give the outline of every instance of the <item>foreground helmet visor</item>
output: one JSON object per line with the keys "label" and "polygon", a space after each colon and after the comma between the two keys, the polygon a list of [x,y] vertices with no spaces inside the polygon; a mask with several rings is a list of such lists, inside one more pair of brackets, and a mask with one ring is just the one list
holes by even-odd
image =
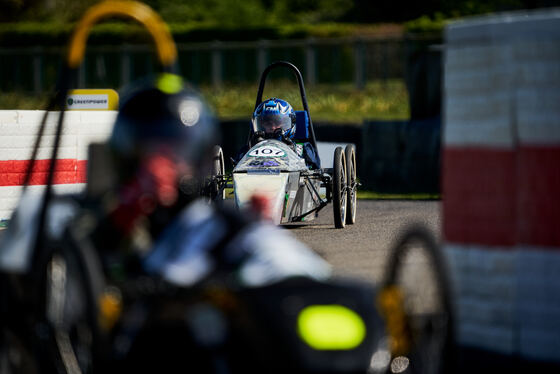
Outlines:
{"label": "foreground helmet visor", "polygon": [[276,114],[272,115],[262,115],[256,118],[257,131],[263,131],[270,134],[275,132],[277,129],[281,129],[283,131],[289,130],[292,126],[292,121],[289,115],[285,115]]}

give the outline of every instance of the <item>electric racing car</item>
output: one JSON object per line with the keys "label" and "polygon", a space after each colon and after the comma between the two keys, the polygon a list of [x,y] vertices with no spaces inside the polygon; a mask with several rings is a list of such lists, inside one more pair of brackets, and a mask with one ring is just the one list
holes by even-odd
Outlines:
{"label": "electric racing car", "polygon": [[348,145],[344,148],[339,146],[334,151],[332,168],[311,168],[298,153],[297,149],[301,144],[310,143],[318,160],[319,154],[314,130],[309,111],[302,75],[295,65],[284,61],[271,63],[262,73],[256,100],[255,111],[261,102],[267,75],[274,69],[282,67],[290,69],[297,79],[302,102],[303,110],[295,112],[295,134],[292,141],[287,142],[276,139],[267,139],[261,136],[255,124],[251,126],[245,154],[236,164],[231,175],[225,175],[223,152],[219,146],[215,148],[214,171],[210,182],[211,198],[224,199],[224,188],[229,186],[233,187],[236,206],[241,209],[247,206],[255,195],[265,196],[268,201],[271,219],[276,224],[313,220],[323,208],[332,202],[335,228],[343,228],[347,224],[353,224],[356,219],[356,194],[357,190],[356,165],[356,153],[354,145]]}

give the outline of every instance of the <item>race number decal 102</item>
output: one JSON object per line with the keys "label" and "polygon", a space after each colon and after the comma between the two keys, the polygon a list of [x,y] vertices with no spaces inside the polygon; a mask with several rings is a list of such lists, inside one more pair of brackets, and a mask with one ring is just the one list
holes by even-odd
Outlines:
{"label": "race number decal 102", "polygon": [[265,147],[260,147],[256,149],[255,149],[249,153],[249,156],[256,157],[283,157],[285,156],[285,152],[281,149],[273,146],[263,146]]}

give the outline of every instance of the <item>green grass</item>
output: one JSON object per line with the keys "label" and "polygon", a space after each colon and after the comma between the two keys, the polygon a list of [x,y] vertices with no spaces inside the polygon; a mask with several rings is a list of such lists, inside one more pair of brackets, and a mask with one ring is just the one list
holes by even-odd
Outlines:
{"label": "green grass", "polygon": [[373,191],[364,191],[358,190],[358,199],[367,200],[437,200],[441,199],[441,194],[419,193],[395,194],[382,193],[378,193]]}
{"label": "green grass", "polygon": [[[360,123],[366,118],[385,119],[409,119],[408,94],[403,80],[389,80],[385,82],[371,82],[362,90],[358,90],[351,84],[328,85],[324,84],[306,87],[307,99],[311,116],[314,121],[339,122],[349,122]],[[223,119],[231,119],[250,118],[254,108],[257,90],[257,85],[244,85],[226,86],[220,90],[209,87],[201,87],[202,93],[216,110],[219,117]],[[265,87],[263,98],[274,97],[283,98],[292,104],[296,110],[302,109],[299,91],[296,84],[291,84],[287,82],[272,82]]]}
{"label": "green grass", "polygon": [[0,110],[17,110],[15,109],[24,110],[34,110],[43,109],[47,106],[48,94],[40,95],[33,95],[28,93],[18,92],[0,92]]}
{"label": "green grass", "polygon": [[[343,122],[360,123],[365,119],[409,119],[408,96],[405,84],[402,80],[389,80],[385,82],[379,81],[371,82],[362,90],[358,90],[351,84],[324,84],[307,87],[307,98],[312,119],[316,122]],[[250,119],[255,103],[257,88],[256,84],[240,84],[238,85],[228,85],[218,89],[208,86],[200,86],[200,91],[214,109],[220,119]],[[48,94],[38,95],[32,95],[20,92],[5,92],[0,94],[0,109],[43,109],[46,105]],[[263,98],[274,96],[286,99],[297,110],[301,109],[301,100],[297,86],[294,82],[272,81],[265,88]]]}
{"label": "green grass", "polygon": [[[358,190],[357,198],[361,200],[441,200],[441,194],[416,193],[402,194],[395,194],[379,193],[372,191]],[[233,198],[234,194],[233,188],[226,188],[226,198]]]}

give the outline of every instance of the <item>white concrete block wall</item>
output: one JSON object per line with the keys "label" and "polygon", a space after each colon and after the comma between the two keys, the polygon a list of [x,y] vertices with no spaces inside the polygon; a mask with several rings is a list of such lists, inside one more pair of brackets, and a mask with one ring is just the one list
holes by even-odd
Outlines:
{"label": "white concrete block wall", "polygon": [[459,319],[459,343],[505,354],[514,354],[530,359],[560,362],[560,54],[560,9],[529,13],[514,13],[469,19],[450,25],[446,30],[443,159],[444,232],[445,248],[450,262]]}
{"label": "white concrete block wall", "polygon": [[[45,111],[7,110],[1,110],[0,115],[0,171],[3,175],[0,179],[4,183],[0,183],[0,219],[9,219],[13,210],[17,204],[21,191],[21,185],[10,178],[6,179],[6,174],[21,174],[21,162],[29,160],[32,153],[40,123],[44,115]],[[58,159],[73,165],[76,173],[76,180],[55,186],[55,191],[62,193],[67,192],[77,192],[83,189],[84,184],[78,174],[83,171],[82,161],[87,160],[87,148],[90,143],[105,140],[110,133],[117,112],[113,111],[70,111],[65,113],[65,124],[58,154]],[[59,112],[54,112],[48,114],[47,123],[37,156],[38,160],[50,160],[55,133]],[[29,188],[36,193],[40,193],[44,187],[40,185],[34,185]]]}
{"label": "white concrete block wall", "polygon": [[[10,219],[13,210],[17,207],[22,190],[22,186],[4,186],[0,188],[0,219]],[[54,192],[62,194],[65,193],[80,193],[84,188],[86,184],[80,183],[68,184],[54,185]],[[38,194],[44,191],[44,186],[38,185],[28,187],[31,193]]]}
{"label": "white concrete block wall", "polygon": [[476,246],[464,246],[453,244],[449,244],[446,249],[452,270],[452,277],[454,284],[456,307],[460,323],[458,327],[458,338],[461,343],[498,351],[502,353],[510,354],[514,352],[515,338],[513,331],[516,323],[516,317],[515,302],[517,295],[515,272],[516,268],[516,252],[512,252],[510,248],[487,248]]}
{"label": "white concrete block wall", "polygon": [[455,48],[447,48],[445,55],[445,74],[444,89],[446,93],[444,100],[444,120],[446,124],[444,135],[445,144],[474,145],[481,146],[488,145],[506,147],[511,147],[513,138],[509,118],[511,110],[511,92],[512,70],[508,63],[512,57],[511,46],[475,45],[473,46],[462,46]]}
{"label": "white concrete block wall", "polygon": [[519,319],[523,321],[521,325],[519,334],[520,346],[520,352],[525,355],[536,359],[547,360],[557,359],[560,351],[560,257],[549,249],[537,248],[523,248],[519,253],[517,282],[519,299],[524,301],[517,306]]}

